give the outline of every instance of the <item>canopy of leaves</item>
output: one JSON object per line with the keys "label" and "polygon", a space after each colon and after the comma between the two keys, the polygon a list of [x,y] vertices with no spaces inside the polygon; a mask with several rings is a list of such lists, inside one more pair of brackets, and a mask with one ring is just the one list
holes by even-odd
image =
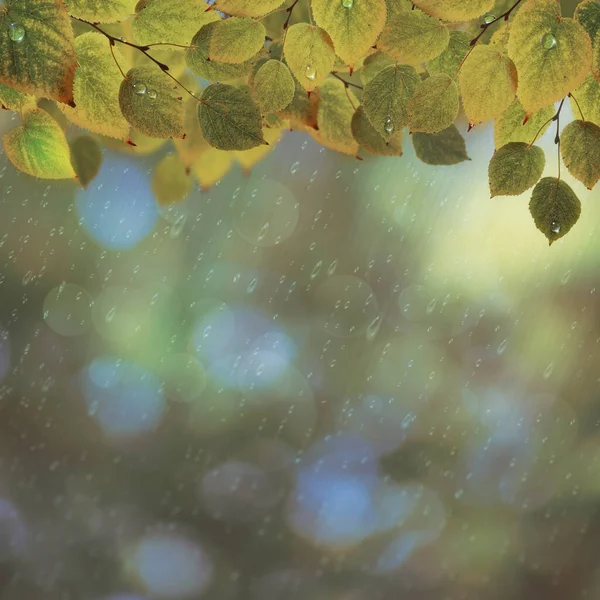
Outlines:
{"label": "canopy of leaves", "polygon": [[571,174],[585,185],[588,189],[592,189],[600,178],[600,127],[594,123],[579,120],[575,120],[567,125],[561,133],[561,155],[564,163]]}
{"label": "canopy of leaves", "polygon": [[545,157],[541,148],[521,142],[510,142],[496,151],[490,162],[488,171],[491,196],[506,195],[520,195],[535,184],[541,177],[545,164]]}

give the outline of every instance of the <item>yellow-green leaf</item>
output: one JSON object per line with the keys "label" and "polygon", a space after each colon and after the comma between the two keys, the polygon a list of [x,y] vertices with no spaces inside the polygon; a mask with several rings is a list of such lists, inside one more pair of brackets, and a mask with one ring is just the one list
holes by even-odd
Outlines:
{"label": "yellow-green leaf", "polygon": [[302,86],[295,79],[295,92],[292,101],[283,109],[279,113],[283,118],[288,119],[293,126],[311,129],[317,126],[317,114],[319,98],[319,93],[314,93],[309,96]]}
{"label": "yellow-green leaf", "polygon": [[402,131],[400,130],[392,135],[387,139],[377,132],[364,113],[363,107],[359,106],[352,117],[351,127],[353,135],[360,147],[371,154],[385,156],[402,156]]}
{"label": "yellow-green leaf", "polygon": [[198,107],[198,117],[205,138],[210,145],[220,150],[246,150],[265,143],[262,130],[262,121],[260,109],[254,102],[247,88],[238,88],[224,84],[213,84],[204,89]]}
{"label": "yellow-green leaf", "polygon": [[[349,65],[354,65],[356,61],[368,53],[369,49],[374,45],[382,30],[386,21],[386,0],[355,0],[351,3],[344,3],[340,0],[312,0],[312,11],[317,24],[328,32],[334,43],[336,54]],[[350,4],[346,8],[345,4]]]}
{"label": "yellow-green leaf", "polygon": [[131,68],[120,85],[119,102],[123,115],[131,125],[149,137],[164,138],[174,138],[183,136],[184,108],[181,95],[182,90],[156,66]]}
{"label": "yellow-green leaf", "polygon": [[47,113],[40,109],[34,109],[25,113],[23,120],[23,125],[7,133],[3,139],[5,153],[16,168],[30,175],[45,179],[67,179],[76,177],[70,161],[70,150],[63,131],[53,118]]}
{"label": "yellow-green leaf", "polygon": [[581,116],[579,112],[578,104],[586,121],[591,121],[600,126],[600,82],[594,78],[593,74],[589,74],[584,81],[572,94],[570,99],[572,111],[574,115]]}
{"label": "yellow-green leaf", "polygon": [[441,74],[432,76],[419,83],[408,105],[409,125],[412,132],[419,132],[434,133],[444,130],[454,123],[459,111],[459,98],[458,87],[452,78],[447,75]]}
{"label": "yellow-green leaf", "polygon": [[581,24],[588,34],[593,45],[595,43],[597,34],[600,29],[600,0],[585,0],[576,7],[574,18],[577,22]]}
{"label": "yellow-green leaf", "polygon": [[212,31],[209,51],[210,59],[222,62],[239,64],[248,60],[254,56],[260,51],[264,44],[266,32],[265,28],[260,22],[253,19],[241,17],[234,17],[218,21]]}
{"label": "yellow-green leaf", "polygon": [[494,4],[494,0],[414,0],[414,4],[423,11],[431,15],[446,21],[456,22],[472,20],[491,10]]}
{"label": "yellow-green leaf", "polygon": [[96,23],[111,23],[118,22],[124,19],[128,16],[134,13],[137,2],[137,0],[64,0],[69,14]]}
{"label": "yellow-green leaf", "polygon": [[254,57],[249,60],[239,64],[226,63],[212,60],[209,60],[211,36],[217,24],[213,22],[202,27],[194,37],[191,43],[191,47],[186,51],[186,62],[191,71],[198,76],[209,81],[228,81],[240,78],[250,73],[258,57]]}
{"label": "yellow-green leaf", "polygon": [[230,15],[252,17],[261,17],[273,11],[283,4],[283,0],[216,0],[214,7],[225,13]]}
{"label": "yellow-green leaf", "polygon": [[86,135],[81,135],[76,138],[69,144],[70,148],[71,162],[79,182],[82,187],[86,188],[99,172],[103,160],[102,151],[98,142],[92,136]]}
{"label": "yellow-green leaf", "polygon": [[529,205],[530,212],[538,229],[546,236],[550,244],[567,234],[579,219],[581,212],[581,202],[567,183],[554,177],[545,177],[534,188]]}
{"label": "yellow-green leaf", "polygon": [[515,100],[507,110],[495,120],[494,131],[495,148],[497,149],[511,142],[519,142],[532,143],[538,131],[540,136],[547,130],[550,125],[550,121],[554,115],[555,110],[553,105],[548,106],[529,116],[523,109],[519,101]]}
{"label": "yellow-green leaf", "polygon": [[449,32],[446,26],[439,20],[417,9],[401,13],[394,19],[388,21],[378,42],[378,48],[399,62],[416,65],[439,56],[447,48],[449,41]]}
{"label": "yellow-green leaf", "polygon": [[365,59],[362,67],[359,72],[360,78],[364,87],[371,79],[386,67],[396,64],[396,62],[388,55],[379,51],[372,54]]}
{"label": "yellow-green leaf", "polygon": [[19,91],[0,83],[0,106],[8,110],[19,111],[25,108],[30,108],[36,106],[36,100],[34,96]]}
{"label": "yellow-green leaf", "polygon": [[401,13],[407,11],[411,10],[413,5],[409,0],[386,0],[387,14],[387,20],[388,22],[395,17]]}
{"label": "yellow-green leaf", "polygon": [[423,162],[430,165],[454,165],[464,161],[470,160],[467,154],[465,141],[454,124],[448,128],[438,133],[416,133],[411,136],[416,155]]}
{"label": "yellow-green leaf", "polygon": [[284,44],[284,54],[286,62],[294,76],[306,90],[311,91],[320,85],[333,69],[335,58],[333,43],[327,32],[320,28],[306,23],[299,23],[289,27]]}
{"label": "yellow-green leaf", "polygon": [[73,44],[74,38],[69,16],[62,0],[10,0],[0,6],[0,82],[23,92],[71,104],[73,97],[73,78],[76,65],[76,58]]}
{"label": "yellow-green leaf", "polygon": [[253,84],[255,97],[262,110],[264,113],[275,112],[283,109],[292,101],[295,91],[295,83],[289,69],[283,62],[272,59],[263,64],[254,77]]}
{"label": "yellow-green leaf", "polygon": [[161,206],[168,206],[180,202],[188,195],[192,188],[193,181],[188,167],[183,163],[178,155],[174,154],[168,154],[159,161],[155,168],[152,176],[151,185],[158,204]]}
{"label": "yellow-green leaf", "polygon": [[184,102],[184,131],[187,133],[185,138],[177,138],[172,141],[183,163],[188,167],[195,163],[198,159],[210,146],[203,136],[198,117],[198,102],[195,98],[188,97]]}
{"label": "yellow-green leaf", "polygon": [[560,149],[562,159],[566,167],[573,176],[584,184],[588,189],[592,189],[600,178],[600,127],[594,123],[586,121],[576,120],[570,123],[562,130],[560,138],[561,142]]}
{"label": "yellow-green leaf", "polygon": [[427,65],[427,70],[431,75],[438,74],[445,74],[453,78],[457,78],[458,70],[464,59],[470,49],[470,38],[465,32],[459,31],[451,31],[449,41],[447,46],[440,55],[430,61]]}
{"label": "yellow-green leaf", "polygon": [[220,20],[219,14],[213,10],[207,10],[210,6],[202,0],[148,0],[141,10],[137,11],[131,25],[134,41],[139,44],[143,45],[155,43],[172,43],[184,45],[189,45],[195,35],[203,25]]}
{"label": "yellow-green leaf", "polygon": [[518,97],[526,112],[533,112],[561,99],[568,93],[578,87],[584,80],[591,67],[592,51],[590,39],[583,27],[572,19],[560,17],[560,4],[554,0],[528,0],[516,14],[510,28],[510,35],[508,45],[508,54],[516,65],[519,80]]}
{"label": "yellow-green leaf", "polygon": [[404,65],[394,65],[385,68],[365,85],[363,97],[363,106],[365,114],[376,130],[383,136],[387,138],[394,132],[399,130],[408,125],[408,104],[421,80],[413,67]]}
{"label": "yellow-green leaf", "polygon": [[484,45],[477,45],[465,60],[459,73],[459,84],[464,110],[471,124],[476,124],[500,115],[514,102],[517,85],[517,71],[512,61],[504,54],[496,48]]}
{"label": "yellow-green leaf", "polygon": [[542,149],[522,142],[511,142],[497,150],[490,161],[488,173],[491,197],[502,195],[508,196],[521,194],[534,185],[541,177],[545,164],[545,157]]}
{"label": "yellow-green leaf", "polygon": [[213,185],[223,177],[229,170],[233,164],[233,152],[224,151],[209,147],[192,166],[192,171],[203,190],[207,189]]}
{"label": "yellow-green leaf", "polygon": [[115,58],[124,70],[128,67],[118,47],[113,47],[114,60],[107,39],[99,33],[91,32],[77,37],[75,41],[78,63],[74,80],[74,92],[75,108],[64,105],[61,108],[70,121],[93,132],[123,140],[129,137],[129,124],[122,114],[119,104],[119,91],[123,78],[115,62]]}

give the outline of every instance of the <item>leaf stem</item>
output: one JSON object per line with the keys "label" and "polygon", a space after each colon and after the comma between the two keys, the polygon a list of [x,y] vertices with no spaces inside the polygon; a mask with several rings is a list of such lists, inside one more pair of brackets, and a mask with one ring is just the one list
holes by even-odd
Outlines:
{"label": "leaf stem", "polygon": [[[563,98],[555,115],[543,123],[536,134],[529,146],[530,147],[535,143],[543,129],[550,123],[553,121],[558,121],[565,99]],[[558,136],[558,130],[557,133]]]}
{"label": "leaf stem", "polygon": [[557,146],[558,171],[558,179],[560,180],[561,163],[560,152],[560,142],[561,144],[559,132],[560,124],[560,114],[561,110],[566,98],[563,98],[560,105],[558,110],[555,116],[555,119],[557,124],[555,137],[554,142]]}
{"label": "leaf stem", "polygon": [[568,96],[574,100],[579,112],[581,116],[581,120],[584,122],[585,122],[585,118],[581,108],[577,100],[573,94],[569,92]]}
{"label": "leaf stem", "polygon": [[333,71],[330,73],[339,80],[344,83],[346,89],[351,86],[352,87],[362,90],[364,89],[363,86],[347,81],[340,76],[337,72]]}
{"label": "leaf stem", "polygon": [[482,31],[472,40],[469,45],[474,46],[490,26],[494,24],[503,19],[506,21],[508,21],[512,12],[513,12],[522,1],[523,0],[517,0],[508,10],[488,23],[483,23],[481,26]]}

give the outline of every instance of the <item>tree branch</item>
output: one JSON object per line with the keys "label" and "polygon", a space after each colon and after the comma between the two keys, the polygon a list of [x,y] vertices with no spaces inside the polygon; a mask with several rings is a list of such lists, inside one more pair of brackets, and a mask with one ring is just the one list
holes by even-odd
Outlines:
{"label": "tree branch", "polygon": [[491,21],[489,23],[485,23],[480,26],[482,30],[477,37],[470,41],[470,45],[474,46],[481,37],[490,26],[494,24],[503,19],[506,21],[508,21],[512,12],[513,12],[522,1],[523,0],[517,0],[514,5],[501,15],[495,18]]}

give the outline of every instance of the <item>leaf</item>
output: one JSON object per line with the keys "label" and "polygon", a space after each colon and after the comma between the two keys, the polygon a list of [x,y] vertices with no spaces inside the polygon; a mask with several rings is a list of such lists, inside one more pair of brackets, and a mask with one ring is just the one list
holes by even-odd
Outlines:
{"label": "leaf", "polygon": [[497,149],[511,142],[519,142],[532,143],[537,133],[541,136],[546,131],[550,125],[550,120],[554,116],[555,110],[553,105],[544,108],[533,114],[528,117],[518,100],[515,100],[507,110],[495,120],[494,131],[495,148]]}
{"label": "leaf", "polygon": [[282,110],[278,112],[283,118],[288,119],[293,126],[311,129],[317,127],[317,114],[319,98],[318,90],[309,96],[302,86],[294,78],[295,88],[295,92],[292,101]]}
{"label": "leaf", "polygon": [[271,152],[273,151],[281,136],[281,130],[275,129],[263,128],[263,134],[268,145],[264,144],[244,151],[237,151],[233,152],[235,159],[246,172],[248,172],[259,162]]}
{"label": "leaf", "polygon": [[33,108],[36,104],[36,100],[34,96],[24,93],[0,83],[0,106],[13,111],[19,111],[26,108]]}
{"label": "leaf", "polygon": [[421,80],[413,67],[404,65],[394,65],[385,68],[366,84],[364,88],[363,101],[364,112],[376,130],[383,136],[387,138],[392,132],[397,131],[408,125],[408,104]]}
{"label": "leaf", "polygon": [[589,36],[593,45],[596,39],[597,34],[600,29],[600,0],[586,0],[583,2],[579,3],[575,10],[574,19],[585,29]]}
{"label": "leaf", "polygon": [[498,49],[484,45],[479,45],[474,47],[472,51],[465,60],[459,73],[459,85],[464,109],[470,123],[475,124],[482,122],[500,115],[511,105],[514,100],[517,87],[517,71],[512,61]]}
{"label": "leaf", "polygon": [[66,103],[71,103],[73,99],[72,85],[76,62],[74,47],[74,38],[69,17],[62,0],[11,0],[0,7],[0,82],[22,92],[52,99]]}
{"label": "leaf", "polygon": [[467,154],[465,141],[454,124],[440,133],[416,133],[412,135],[412,140],[415,151],[418,158],[425,163],[431,165],[454,165],[464,161],[470,160]]}
{"label": "leaf", "polygon": [[560,5],[554,0],[528,0],[516,14],[511,25],[508,46],[508,54],[516,66],[519,80],[518,97],[526,112],[534,112],[562,98],[582,83],[590,69],[592,56],[590,39],[583,27],[573,20],[560,17]]}
{"label": "leaf", "polygon": [[70,150],[63,131],[53,118],[41,109],[34,109],[25,113],[23,120],[23,125],[7,133],[3,139],[5,153],[16,168],[30,175],[44,179],[68,179],[76,177],[70,161]]}
{"label": "leaf", "polygon": [[470,49],[470,39],[468,35],[461,31],[451,31],[448,44],[441,54],[428,62],[427,66],[427,70],[431,75],[440,74],[445,74],[453,78],[457,78],[458,70],[464,59]]}
{"label": "leaf", "polygon": [[363,66],[359,72],[362,84],[365,85],[376,75],[385,68],[397,64],[389,55],[382,53],[384,52],[377,51],[366,58],[363,63]]}
{"label": "leaf", "polygon": [[[577,102],[582,111],[586,121],[590,121],[600,125],[600,82],[594,78],[593,74],[588,74],[585,80],[572,94],[570,100],[573,114],[580,115]],[[577,104],[574,100],[576,98]]]}
{"label": "leaf", "polygon": [[229,170],[233,164],[233,153],[209,147],[207,151],[193,164],[192,171],[203,190],[207,189],[213,185],[223,177]]}
{"label": "leaf", "polygon": [[184,137],[183,123],[184,111],[180,88],[160,70],[155,66],[131,68],[120,85],[119,102],[123,115],[129,123],[147,136],[159,138]]}
{"label": "leaf", "polygon": [[210,41],[215,27],[218,23],[210,23],[202,27],[194,37],[191,43],[191,47],[186,51],[186,62],[191,71],[198,76],[209,81],[228,81],[237,79],[248,74],[252,70],[256,57],[239,64],[224,63],[217,61],[209,60],[210,48]]}
{"label": "leaf", "polygon": [[239,64],[248,60],[257,54],[264,46],[266,31],[262,23],[249,18],[232,17],[215,23],[210,40],[210,59],[222,62]]}
{"label": "leaf", "polygon": [[134,13],[137,2],[137,0],[65,0],[65,5],[70,15],[96,23],[111,23],[118,22],[124,19],[128,16]]}
{"label": "leaf", "polygon": [[548,238],[550,244],[567,234],[579,219],[581,212],[581,205],[580,201],[569,185],[563,181],[553,177],[545,177],[535,187],[529,204],[530,212],[538,229]]}
{"label": "leaf", "polygon": [[560,138],[561,142],[560,146],[561,156],[566,167],[573,176],[584,184],[588,189],[592,189],[600,178],[600,127],[594,123],[575,119],[562,130]]}
{"label": "leaf", "polygon": [[174,43],[186,46],[192,43],[192,39],[203,25],[220,20],[220,16],[216,11],[208,10],[209,6],[202,0],[148,0],[142,9],[137,11],[131,25],[134,41],[138,44],[143,45],[155,43]]}
{"label": "leaf", "polygon": [[378,42],[378,48],[399,62],[418,66],[421,62],[432,59],[440,55],[449,44],[449,32],[445,25],[439,20],[426,14],[419,10],[412,10],[400,14],[394,19],[388,21]]}
{"label": "leaf", "polygon": [[194,98],[190,97],[184,101],[184,131],[187,133],[185,138],[177,138],[172,141],[183,163],[188,167],[195,163],[198,159],[210,146],[203,136],[198,117],[198,101]]}
{"label": "leaf", "polygon": [[275,112],[284,108],[292,101],[295,91],[295,83],[289,69],[283,62],[272,59],[263,64],[255,75],[253,83],[255,96],[258,103],[264,113]]}
{"label": "leaf", "polygon": [[388,23],[391,19],[394,19],[398,15],[404,12],[411,10],[413,5],[410,0],[386,0],[387,14],[387,19]]}
{"label": "leaf", "polygon": [[497,150],[494,154],[490,162],[488,171],[490,190],[492,198],[499,195],[509,196],[521,194],[534,185],[541,178],[545,163],[545,158],[543,150],[536,146],[531,146],[523,142],[511,142]]}
{"label": "leaf", "polygon": [[103,160],[102,151],[98,142],[91,136],[87,135],[77,136],[69,145],[70,149],[71,163],[79,182],[82,187],[87,188],[88,184],[97,176]]}
{"label": "leaf", "polygon": [[278,8],[283,4],[283,0],[216,0],[214,7],[225,13],[230,15],[250,17],[261,17]]}
{"label": "leaf", "polygon": [[494,0],[414,0],[414,4],[423,11],[433,16],[446,21],[456,22],[463,21],[468,21],[476,18],[491,10],[494,4]]}
{"label": "leaf", "polygon": [[359,106],[352,117],[351,126],[352,132],[360,147],[371,154],[385,156],[402,156],[402,131],[400,130],[387,139],[377,132],[364,113],[363,107]]}
{"label": "leaf", "polygon": [[[110,47],[107,39],[99,33],[91,32],[77,37],[75,41],[78,63],[74,80],[74,91],[75,108],[63,104],[61,108],[70,121],[92,132],[124,140],[129,138],[129,124],[121,112],[119,101],[119,91],[123,78],[111,54]],[[126,69],[125,60],[118,47],[113,47],[115,59]]]}
{"label": "leaf", "polygon": [[333,69],[335,58],[333,43],[327,32],[320,28],[304,23],[299,23],[289,27],[283,49],[286,62],[294,76],[307,91],[311,91],[320,85]]}
{"label": "leaf", "polygon": [[169,206],[177,203],[183,200],[191,191],[193,182],[189,170],[186,166],[176,154],[168,154],[157,164],[152,175],[151,186],[159,206]]}
{"label": "leaf", "polygon": [[358,59],[367,54],[378,38],[384,26],[386,19],[386,0],[354,0],[352,6],[347,8],[338,0],[312,0],[312,9],[315,21],[319,26],[326,30],[332,38],[337,55],[349,65],[354,65]]}
{"label": "leaf", "polygon": [[208,143],[215,148],[223,150],[246,150],[265,143],[262,131],[262,122],[260,110],[253,100],[247,88],[242,89],[224,84],[213,84],[204,89],[198,108],[198,115],[203,134]]}
{"label": "leaf", "polygon": [[417,87],[408,105],[409,125],[412,132],[419,132],[434,133],[444,130],[454,123],[459,111],[459,96],[457,84],[447,75],[434,75],[420,83]]}

